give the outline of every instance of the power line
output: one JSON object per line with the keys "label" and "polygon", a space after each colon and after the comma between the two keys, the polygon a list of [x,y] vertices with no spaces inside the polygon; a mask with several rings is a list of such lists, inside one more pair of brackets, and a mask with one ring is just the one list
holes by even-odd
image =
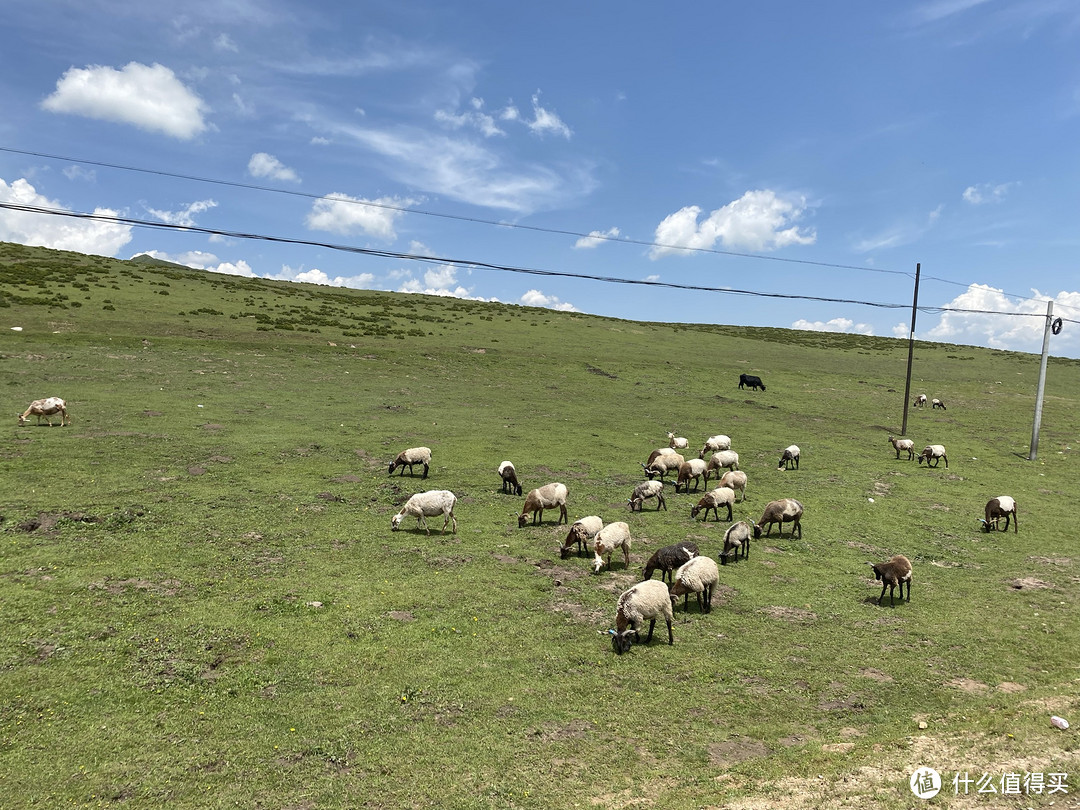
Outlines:
{"label": "power line", "polygon": [[[887,309],[908,309],[908,304],[783,293],[773,293],[727,287],[723,288],[639,279],[635,279],[512,266],[484,262],[368,248],[312,240],[156,222],[121,216],[62,210],[10,203],[0,203],[2,209],[127,225],[155,230],[201,233],[207,235],[313,247],[368,256],[451,266],[469,269],[480,269],[546,277],[557,277],[608,283],[716,293],[766,298],[849,304]],[[924,312],[950,312],[1035,317],[1046,317],[1037,313],[1024,313],[944,307],[919,307]]]}

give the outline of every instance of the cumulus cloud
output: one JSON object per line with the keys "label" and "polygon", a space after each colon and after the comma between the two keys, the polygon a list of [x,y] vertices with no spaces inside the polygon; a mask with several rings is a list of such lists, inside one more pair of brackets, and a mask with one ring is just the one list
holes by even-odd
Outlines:
{"label": "cumulus cloud", "polygon": [[150,132],[160,132],[180,140],[190,140],[205,131],[208,126],[204,118],[207,107],[200,97],[182,83],[170,69],[159,64],[148,65],[132,62],[120,70],[105,66],[91,66],[84,69],[71,68],[58,80],[56,90],[41,103],[42,108],[51,112],[70,114],[131,125]]}
{"label": "cumulus cloud", "polygon": [[794,224],[803,216],[808,207],[805,198],[793,195],[783,196],[771,190],[749,190],[740,198],[714,211],[704,219],[699,221],[702,209],[697,205],[685,207],[665,218],[656,228],[655,243],[649,254],[653,259],[672,253],[687,253],[686,249],[710,249],[719,243],[723,248],[759,251],[773,250],[796,244],[800,245],[813,244],[816,240],[816,232],[811,228],[803,230]]}
{"label": "cumulus cloud", "polygon": [[857,323],[847,318],[839,317],[826,321],[817,321],[811,322],[804,319],[798,320],[791,324],[792,329],[811,331],[849,333],[872,336],[874,332],[871,325],[863,323]]}
{"label": "cumulus cloud", "polygon": [[281,272],[274,276],[275,279],[357,289],[369,289],[373,287],[375,279],[374,275],[369,273],[363,273],[353,276],[330,276],[322,270],[314,268],[310,270],[302,271],[295,270],[286,265]]}
{"label": "cumulus cloud", "polygon": [[981,205],[1002,202],[1014,183],[1006,183],[996,185],[985,183],[967,187],[962,196],[965,201],[972,205]]}
{"label": "cumulus cloud", "polygon": [[[1051,297],[1033,289],[1031,299],[1014,300],[1005,295],[1002,290],[984,284],[972,284],[962,293],[944,306],[948,308],[977,310],[981,312],[944,312],[936,325],[917,336],[937,341],[978,345],[1007,350],[1041,353],[1047,303],[1051,298],[1055,304],[1055,315],[1063,314],[1068,318],[1080,310],[1080,291],[1062,291]],[[1068,324],[1061,334],[1051,337],[1050,352],[1056,355],[1068,352],[1074,355],[1080,344],[1080,330],[1073,324]],[[1060,303],[1062,312],[1056,312]]]}
{"label": "cumulus cloud", "polygon": [[535,289],[531,289],[519,298],[519,303],[525,306],[540,307],[552,309],[560,311],[579,312],[580,310],[571,303],[562,301],[556,296],[545,294]]}
{"label": "cumulus cloud", "polygon": [[169,211],[147,208],[148,212],[153,216],[168,224],[183,227],[192,227],[196,225],[195,216],[216,207],[218,203],[211,199],[207,200],[195,201],[178,211]]}
{"label": "cumulus cloud", "polygon": [[[132,239],[131,227],[125,224],[88,220],[24,211],[0,209],[0,241],[17,243],[112,257]],[[58,202],[39,194],[26,179],[18,179],[9,185],[0,178],[0,202],[64,211],[70,210]],[[96,207],[93,213],[98,216],[115,217],[119,215],[115,210]]]}
{"label": "cumulus cloud", "polygon": [[299,183],[300,179],[294,170],[285,166],[274,156],[264,152],[253,153],[249,161],[247,170],[253,177],[280,180]]}
{"label": "cumulus cloud", "polygon": [[228,262],[221,261],[217,255],[208,252],[196,250],[183,252],[178,254],[170,254],[156,250],[149,250],[134,255],[143,255],[196,269],[206,270],[212,272],[254,278],[259,277],[246,261]]}
{"label": "cumulus cloud", "polygon": [[307,226],[313,230],[321,230],[344,235],[349,235],[359,232],[389,241],[397,237],[393,226],[404,213],[403,209],[415,204],[415,200],[385,197],[372,200],[351,197],[340,193],[333,193],[316,201],[306,219]]}
{"label": "cumulus cloud", "polygon": [[452,265],[442,265],[426,271],[421,279],[414,278],[411,271],[400,271],[394,274],[404,279],[397,292],[414,293],[460,298],[479,301],[497,301],[497,298],[487,298],[472,295],[471,290],[463,286],[458,282],[456,270]]}
{"label": "cumulus cloud", "polygon": [[616,226],[603,231],[591,231],[588,236],[582,237],[577,240],[573,246],[577,249],[592,249],[609,240],[616,239],[620,236],[620,230]]}

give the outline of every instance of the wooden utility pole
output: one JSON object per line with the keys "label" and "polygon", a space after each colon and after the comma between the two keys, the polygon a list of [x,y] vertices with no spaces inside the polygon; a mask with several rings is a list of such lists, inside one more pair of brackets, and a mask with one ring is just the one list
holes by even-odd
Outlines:
{"label": "wooden utility pole", "polygon": [[[1045,379],[1047,364],[1049,344],[1053,321],[1053,301],[1049,300],[1048,305],[1043,342],[1034,418],[1030,449],[1028,460],[1036,460],[1044,395]],[[1060,331],[1060,324],[1057,329]]]}
{"label": "wooden utility pole", "polygon": [[906,436],[907,432],[908,409],[910,400],[910,394],[916,321],[921,263],[917,263],[916,270],[909,339],[909,348],[903,410],[903,418],[901,436]]}

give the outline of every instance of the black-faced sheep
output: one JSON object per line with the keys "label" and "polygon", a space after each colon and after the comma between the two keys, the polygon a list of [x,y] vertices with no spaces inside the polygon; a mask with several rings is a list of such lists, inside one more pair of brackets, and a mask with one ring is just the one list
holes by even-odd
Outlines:
{"label": "black-faced sheep", "polygon": [[707,438],[703,447],[699,454],[699,458],[704,458],[705,452],[713,452],[730,449],[731,441],[730,437],[721,434]]}
{"label": "black-faced sheep", "polygon": [[900,459],[900,453],[903,451],[908,453],[908,460],[912,460],[915,458],[914,441],[910,439],[898,439],[890,435],[888,439],[896,451],[896,458]]}
{"label": "black-faced sheep", "polygon": [[588,516],[575,522],[570,528],[569,532],[560,550],[561,559],[569,557],[572,546],[577,545],[579,555],[588,551],[588,543],[603,527],[602,519],[597,516]]}
{"label": "black-faced sheep", "polygon": [[753,534],[753,525],[746,521],[741,521],[732,525],[724,535],[723,548],[720,558],[721,564],[726,565],[729,559],[738,560],[741,550],[743,558],[748,559],[751,538]]}
{"label": "black-faced sheep", "polygon": [[714,474],[718,478],[722,475],[721,471],[725,469],[739,470],[739,454],[731,450],[713,452],[706,467],[706,481],[709,475]]}
{"label": "black-faced sheep", "polygon": [[740,374],[739,388],[749,387],[754,390],[760,388],[763,393],[766,389],[759,376],[754,375]]}
{"label": "black-faced sheep", "polygon": [[621,548],[624,556],[624,568],[629,568],[630,562],[630,551],[632,542],[628,523],[619,521],[606,524],[594,537],[594,558],[593,565],[594,573],[598,573],[605,564],[610,569],[612,552],[616,549]]}
{"label": "black-faced sheep", "polygon": [[516,470],[512,462],[508,461],[503,461],[499,466],[497,471],[502,482],[502,492],[521,496],[523,489],[519,482],[516,474]]}
{"label": "black-faced sheep", "polygon": [[404,474],[406,465],[409,469],[410,475],[413,475],[413,464],[423,464],[423,470],[422,479],[428,478],[429,467],[431,460],[431,450],[426,447],[416,447],[404,450],[389,464],[389,474],[393,473],[395,469],[401,468],[400,476]]}
{"label": "black-faced sheep", "polygon": [[642,465],[645,473],[648,478],[658,477],[663,478],[667,472],[673,470],[678,471],[680,467],[685,461],[683,456],[673,451],[668,453],[654,454],[650,456],[650,461]]}
{"label": "black-faced sheep", "polygon": [[532,490],[527,494],[526,499],[522,512],[518,518],[519,528],[526,525],[529,515],[532,515],[532,524],[542,523],[543,509],[557,507],[561,510],[557,524],[568,522],[566,501],[568,493],[567,487],[563,483],[554,482]]}
{"label": "black-faced sheep", "polygon": [[698,547],[696,543],[689,541],[663,547],[654,552],[645,564],[642,574],[642,580],[649,580],[657,569],[661,571],[661,581],[670,580],[672,573],[691,558],[698,554]]}
{"label": "black-faced sheep", "polygon": [[982,522],[984,532],[999,529],[1000,518],[1004,517],[1005,523],[1003,530],[1007,531],[1011,520],[1014,529],[1014,533],[1018,533],[1017,510],[1015,499],[1010,496],[1003,495],[992,499],[985,505],[985,518]]}
{"label": "black-faced sheep", "polygon": [[18,424],[21,426],[26,424],[31,415],[36,416],[36,424],[40,425],[42,416],[45,416],[50,427],[54,426],[51,420],[52,415],[59,413],[61,418],[60,426],[70,425],[70,419],[65,401],[58,397],[49,397],[44,399],[34,400],[24,412],[18,416]]}
{"label": "black-faced sheep", "polygon": [[927,396],[924,394],[920,394],[914,399],[912,407],[925,407],[927,400]]}
{"label": "black-faced sheep", "polygon": [[939,408],[943,410],[947,410],[944,402],[938,398],[934,398],[932,401],[932,409],[937,409]]}
{"label": "black-faced sheep", "polygon": [[695,518],[704,509],[703,521],[707,521],[708,513],[712,509],[715,519],[719,522],[718,507],[726,506],[728,512],[726,520],[732,521],[732,508],[735,498],[735,491],[723,485],[713,490],[709,491],[699,500],[698,504],[692,507],[690,513],[691,518]]}
{"label": "black-faced sheep", "polygon": [[665,511],[667,511],[666,502],[663,495],[663,483],[660,481],[649,480],[638,484],[633,491],[632,495],[628,500],[630,511],[642,511],[644,500],[655,497],[657,500],[657,512],[662,506]]}
{"label": "black-faced sheep", "polygon": [[871,564],[874,573],[875,579],[883,583],[882,590],[878,600],[878,605],[882,603],[886,588],[890,591],[891,604],[895,604],[894,593],[896,588],[899,584],[902,601],[904,597],[904,584],[907,583],[907,601],[910,601],[910,592],[912,577],[912,569],[910,561],[904,555],[895,555],[887,562],[883,563]]}
{"label": "black-faced sheep", "polygon": [[719,579],[718,565],[712,558],[705,556],[695,556],[683,565],[675,572],[670,590],[673,606],[679,595],[684,595],[684,613],[687,609],[689,594],[696,593],[700,612],[710,613],[713,590]]}
{"label": "black-faced sheep", "polygon": [[772,501],[766,506],[761,518],[754,527],[754,538],[760,538],[764,529],[766,536],[771,534],[772,524],[779,524],[781,538],[784,523],[792,522],[791,536],[794,537],[797,531],[800,540],[802,536],[801,525],[801,519],[804,510],[802,504],[794,499],[786,498]]}
{"label": "black-faced sheep", "polygon": [[688,441],[685,437],[676,437],[673,432],[668,432],[667,436],[669,440],[669,447],[672,449],[685,449],[689,448]]}
{"label": "black-faced sheep", "polygon": [[403,519],[410,516],[417,517],[417,527],[422,525],[429,536],[430,532],[427,521],[427,517],[443,514],[444,518],[443,534],[451,520],[453,524],[452,533],[456,533],[456,518],[453,512],[456,501],[456,497],[453,492],[446,490],[434,490],[412,495],[399,512],[392,517],[392,530],[397,532]]}
{"label": "black-faced sheep", "polygon": [[668,625],[669,645],[673,645],[673,637],[672,626],[674,618],[668,587],[661,581],[649,580],[638,584],[622,593],[617,601],[616,626],[612,639],[613,648],[616,654],[622,654],[630,650],[633,642],[640,641],[639,629],[646,619],[650,621],[646,645],[651,641],[657,616],[662,616]]}
{"label": "black-faced sheep", "polygon": [[730,488],[737,492],[742,492],[740,501],[745,501],[746,495],[747,476],[745,472],[736,470],[729,470],[723,474],[717,486]]}
{"label": "black-faced sheep", "polygon": [[686,492],[689,492],[689,484],[693,479],[695,491],[697,490],[702,476],[707,474],[707,464],[703,459],[691,458],[679,466],[675,489],[678,494],[680,486],[685,485]]}
{"label": "black-faced sheep", "polygon": [[931,466],[936,467],[940,460],[944,459],[947,469],[949,465],[946,453],[946,448],[942,445],[927,445],[917,459],[920,465],[925,460],[929,468]]}
{"label": "black-faced sheep", "polygon": [[800,459],[800,448],[796,445],[791,445],[783,450],[782,455],[779,461],[779,470],[787,470],[793,467],[798,470]]}

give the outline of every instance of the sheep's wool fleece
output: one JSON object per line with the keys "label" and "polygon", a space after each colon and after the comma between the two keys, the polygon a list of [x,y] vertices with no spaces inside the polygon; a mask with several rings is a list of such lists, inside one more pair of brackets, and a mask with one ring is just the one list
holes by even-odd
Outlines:
{"label": "sheep's wool fleece", "polygon": [[708,586],[714,585],[719,580],[719,571],[716,563],[712,558],[705,556],[698,556],[693,558],[679,568],[674,578],[692,592],[701,592]]}

